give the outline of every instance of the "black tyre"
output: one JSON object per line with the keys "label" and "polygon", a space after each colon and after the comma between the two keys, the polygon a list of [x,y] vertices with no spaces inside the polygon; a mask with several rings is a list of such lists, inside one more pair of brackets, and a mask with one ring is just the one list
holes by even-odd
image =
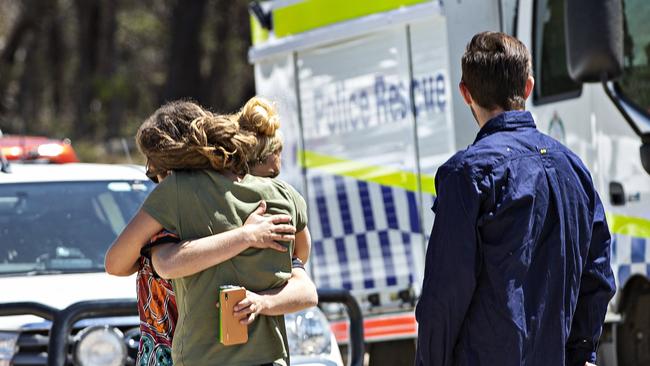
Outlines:
{"label": "black tyre", "polygon": [[415,339],[406,339],[404,340],[388,341],[386,342],[372,343],[368,345],[369,357],[369,366],[410,366],[414,365],[416,345]]}
{"label": "black tyre", "polygon": [[618,326],[617,333],[617,351],[619,366],[650,366],[650,284],[646,283],[642,288],[638,288],[629,298],[624,310],[624,322]]}

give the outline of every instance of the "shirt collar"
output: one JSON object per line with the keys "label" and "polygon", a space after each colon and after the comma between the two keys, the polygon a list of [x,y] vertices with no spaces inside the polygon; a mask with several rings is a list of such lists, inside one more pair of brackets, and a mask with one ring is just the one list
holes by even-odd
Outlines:
{"label": "shirt collar", "polygon": [[480,129],[474,142],[476,142],[493,133],[506,130],[513,130],[519,128],[536,128],[532,115],[529,111],[519,110],[515,110],[511,111],[506,111],[491,119]]}

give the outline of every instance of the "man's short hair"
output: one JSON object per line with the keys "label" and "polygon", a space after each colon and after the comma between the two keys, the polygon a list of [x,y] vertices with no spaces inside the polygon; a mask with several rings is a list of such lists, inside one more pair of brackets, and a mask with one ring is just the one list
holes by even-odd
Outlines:
{"label": "man's short hair", "polygon": [[475,102],[485,109],[492,110],[500,107],[505,110],[525,109],[525,87],[528,76],[532,74],[531,70],[532,66],[530,53],[521,41],[504,33],[498,32],[483,32],[475,35],[468,44],[462,58],[462,81],[466,86]]}

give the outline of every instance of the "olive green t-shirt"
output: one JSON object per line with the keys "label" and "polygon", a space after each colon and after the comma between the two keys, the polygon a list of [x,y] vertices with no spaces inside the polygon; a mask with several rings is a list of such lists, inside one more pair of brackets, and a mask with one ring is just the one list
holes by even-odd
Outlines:
{"label": "olive green t-shirt", "polygon": [[[173,280],[173,286],[176,295],[179,317],[172,345],[173,362],[178,366],[225,365],[256,365],[282,360],[288,361],[288,350],[283,316],[261,316],[248,326],[249,340],[244,345],[224,346],[219,341],[219,328],[216,304],[218,300],[218,288],[223,285],[238,285],[255,292],[279,287],[285,284],[291,275],[293,242],[284,244],[289,249],[285,252],[268,249],[249,248],[231,259],[193,275]],[[242,226],[246,219],[258,206],[262,199],[267,202],[267,214],[289,214],[292,218],[292,223],[299,232],[307,226],[306,202],[291,186],[277,179],[263,178],[247,175],[239,182],[235,182],[215,171],[203,170],[174,172],[158,185],[144,202],[143,209],[157,220],[166,229],[177,233],[182,240],[195,239],[224,232]]]}

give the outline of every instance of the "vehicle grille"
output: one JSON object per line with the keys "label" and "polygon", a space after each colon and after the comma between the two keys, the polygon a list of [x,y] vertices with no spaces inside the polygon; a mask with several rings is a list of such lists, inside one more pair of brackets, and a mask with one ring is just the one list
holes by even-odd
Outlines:
{"label": "vehicle grille", "polygon": [[[15,366],[41,366],[47,364],[47,352],[49,340],[49,329],[40,329],[38,330],[23,330],[20,335],[17,341],[17,352],[14,357],[11,364]],[[139,331],[137,327],[130,326],[126,327],[118,327],[125,335],[125,340],[128,353],[128,357],[125,366],[130,366],[135,365],[139,341]],[[66,365],[74,365],[74,357],[73,353],[74,347],[71,339],[69,348],[67,353],[68,357]],[[75,328],[71,338],[84,328]]]}
{"label": "vehicle grille", "polygon": [[18,351],[14,357],[12,364],[16,366],[27,366],[46,365],[47,359],[47,350],[49,339],[49,330],[39,330],[37,331],[23,331],[20,335],[17,342]]}

